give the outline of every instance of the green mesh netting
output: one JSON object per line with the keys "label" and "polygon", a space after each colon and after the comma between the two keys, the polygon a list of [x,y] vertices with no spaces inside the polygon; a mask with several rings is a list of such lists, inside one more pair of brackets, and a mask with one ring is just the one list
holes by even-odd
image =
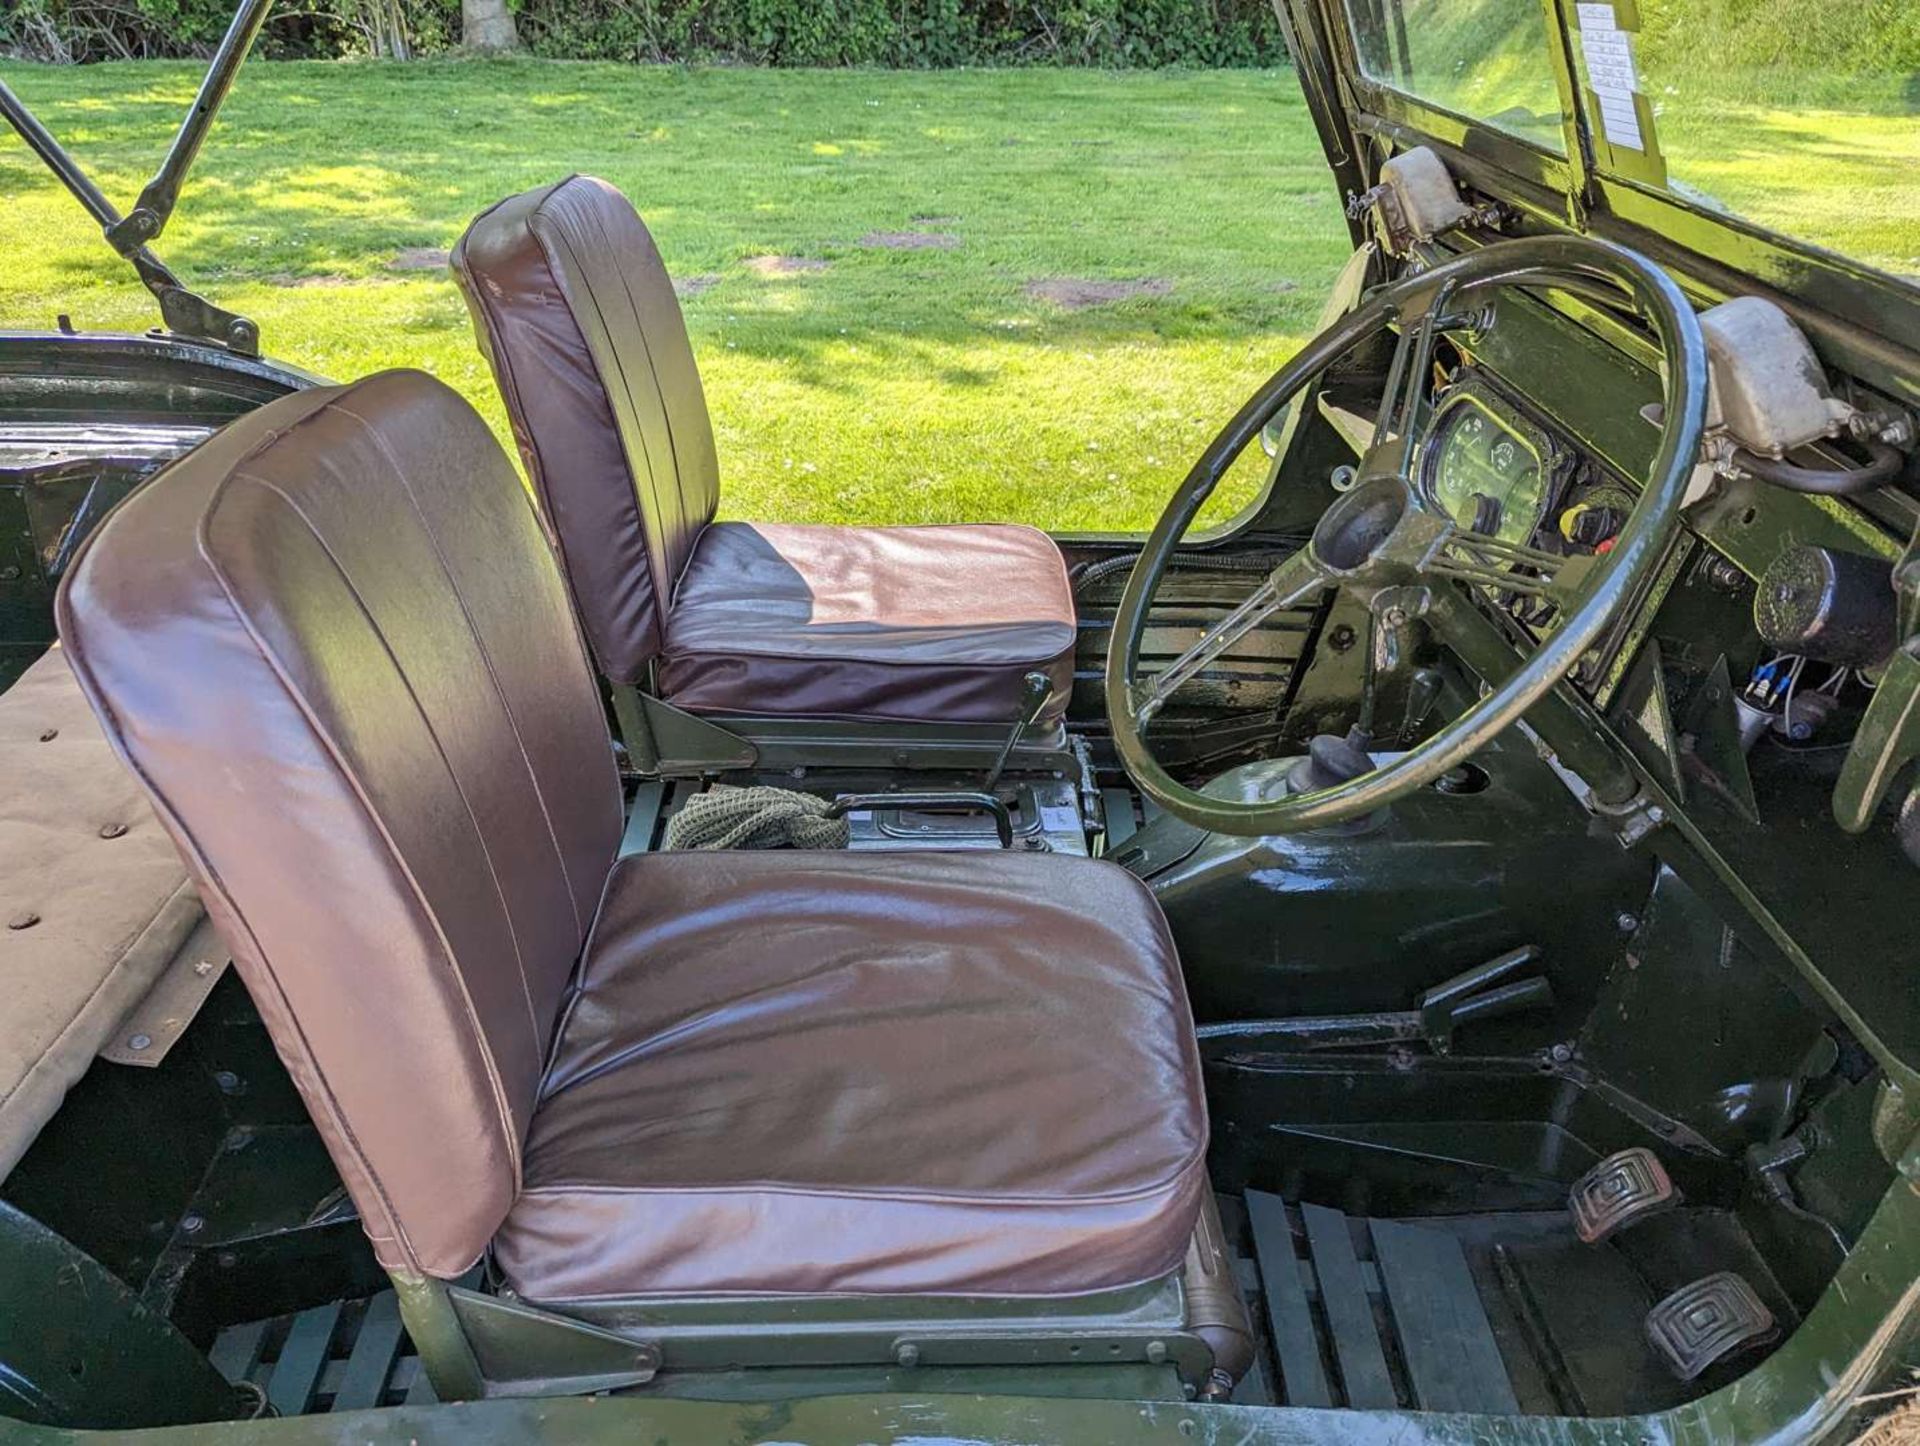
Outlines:
{"label": "green mesh netting", "polygon": [[773,848],[840,849],[849,847],[851,832],[847,818],[825,818],[828,801],[809,794],[765,786],[741,787],[718,785],[689,799],[668,820],[663,847],[668,850],[769,849]]}

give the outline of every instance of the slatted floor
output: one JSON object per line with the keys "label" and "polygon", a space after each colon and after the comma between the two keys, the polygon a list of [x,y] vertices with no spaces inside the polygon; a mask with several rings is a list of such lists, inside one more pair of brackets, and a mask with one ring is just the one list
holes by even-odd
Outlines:
{"label": "slatted floor", "polygon": [[395,1293],[388,1291],[362,1301],[337,1302],[285,1316],[238,1325],[221,1332],[208,1357],[231,1382],[259,1387],[278,1416],[363,1409],[384,1405],[431,1402],[436,1399],[402,1328]]}
{"label": "slatted floor", "polygon": [[1250,1191],[1244,1196],[1280,1378],[1275,1397],[1286,1405],[1518,1414],[1520,1406],[1460,1239],[1445,1231],[1397,1221],[1356,1219],[1317,1205],[1291,1206],[1275,1195]]}

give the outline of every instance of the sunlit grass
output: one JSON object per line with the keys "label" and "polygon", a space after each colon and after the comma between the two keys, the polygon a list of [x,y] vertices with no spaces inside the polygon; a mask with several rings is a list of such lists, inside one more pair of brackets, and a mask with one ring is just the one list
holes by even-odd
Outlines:
{"label": "sunlit grass", "polygon": [[[718,279],[685,305],[719,431],[727,515],[818,521],[1026,520],[1061,530],[1144,527],[1212,430],[1301,342],[1348,244],[1337,199],[1291,73],[1017,72],[920,74],[661,69],[518,63],[253,64],[242,78],[159,251],[189,283],[258,321],[269,353],[336,379],[397,365],[425,368],[462,390],[506,436],[502,411],[457,292],[443,272],[392,269],[403,250],[450,247],[472,214],[504,195],[579,170],[606,176],[636,199],[676,276]],[[150,300],[39,164],[12,139],[0,143],[0,325],[144,329],[156,316]],[[126,63],[68,71],[0,65],[3,76],[124,204],[150,174],[198,80],[194,66]],[[1029,281],[1061,277],[1166,282],[1168,290],[1072,311],[1026,294]],[[870,233],[919,230],[956,236],[952,249],[886,249],[861,244]],[[825,259],[823,272],[762,277],[742,263],[763,254]],[[1252,468],[1218,501],[1217,516],[1249,494]]]}
{"label": "sunlit grass", "polygon": [[1646,57],[1647,87],[1670,177],[1714,206],[1901,276],[1920,280],[1920,89],[1896,77],[1854,77],[1844,83],[1789,69],[1726,71],[1706,80],[1670,67],[1657,50]]}

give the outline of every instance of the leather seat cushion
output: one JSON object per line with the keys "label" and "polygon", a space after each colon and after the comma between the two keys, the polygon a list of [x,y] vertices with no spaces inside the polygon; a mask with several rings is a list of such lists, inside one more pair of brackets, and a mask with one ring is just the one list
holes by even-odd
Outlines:
{"label": "leather seat cushion", "polygon": [[1053,686],[1039,722],[1048,727],[1065,712],[1072,682],[1075,618],[1071,589],[1058,547],[1037,529],[1006,525],[855,527],[720,523],[705,529],[682,579],[668,621],[660,680],[664,697],[690,711],[944,723],[1011,723],[1021,710],[1023,678],[1033,670],[1045,672]]}
{"label": "leather seat cushion", "polygon": [[617,865],[543,1089],[525,1156],[525,1188],[495,1240],[495,1260],[522,1297],[545,1302],[707,1292],[1050,1295],[1109,1289],[1160,1277],[1178,1268],[1205,1191],[1207,1126],[1194,1033],[1172,942],[1149,890],[1122,869],[1087,859],[1008,853],[729,853],[639,854]]}

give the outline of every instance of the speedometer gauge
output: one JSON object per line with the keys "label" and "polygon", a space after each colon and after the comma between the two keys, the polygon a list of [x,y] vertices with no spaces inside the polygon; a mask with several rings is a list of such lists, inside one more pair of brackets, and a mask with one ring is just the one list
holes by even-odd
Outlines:
{"label": "speedometer gauge", "polygon": [[1427,446],[1422,478],[1427,496],[1462,528],[1516,543],[1525,543],[1539,526],[1546,503],[1546,464],[1535,444],[1473,394],[1462,394],[1435,418]]}

